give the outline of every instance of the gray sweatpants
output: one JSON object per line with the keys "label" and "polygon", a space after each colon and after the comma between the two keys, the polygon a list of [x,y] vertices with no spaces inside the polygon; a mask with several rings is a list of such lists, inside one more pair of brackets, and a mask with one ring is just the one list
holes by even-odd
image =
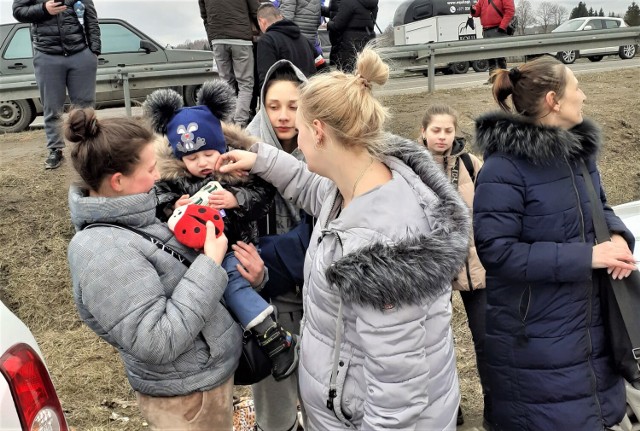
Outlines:
{"label": "gray sweatpants", "polygon": [[236,104],[236,109],[233,122],[246,128],[250,118],[250,106],[253,93],[254,79],[254,61],[252,45],[242,45],[219,43],[212,42],[212,48],[214,57],[220,78],[224,79],[233,88],[237,88],[238,96]]}
{"label": "gray sweatpants", "polygon": [[33,61],[36,79],[44,112],[45,133],[47,138],[47,146],[48,150],[65,148],[61,127],[61,118],[66,97],[67,89],[72,106],[83,107],[93,106],[95,102],[97,63],[97,57],[87,48],[77,53],[69,56],[47,54],[36,50]]}

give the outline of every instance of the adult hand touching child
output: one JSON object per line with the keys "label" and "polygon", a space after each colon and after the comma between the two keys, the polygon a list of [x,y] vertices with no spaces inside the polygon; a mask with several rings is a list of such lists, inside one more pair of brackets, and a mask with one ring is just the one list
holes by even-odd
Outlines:
{"label": "adult hand touching child", "polygon": [[261,285],[264,279],[265,273],[265,269],[264,262],[260,256],[256,247],[252,244],[248,244],[239,240],[236,244],[232,245],[232,248],[236,257],[240,263],[237,265],[237,269],[242,276],[255,288]]}
{"label": "adult hand touching child", "polygon": [[233,150],[221,155],[217,160],[215,169],[222,173],[227,173],[239,176],[246,176],[253,167],[257,158],[257,154],[252,152],[240,150]]}
{"label": "adult hand touching child", "polygon": [[629,248],[627,243],[621,235],[613,234],[610,241],[595,245],[593,248],[592,261],[592,268],[607,268],[607,272],[611,275],[613,279],[621,279],[629,276],[633,270],[637,269],[634,263],[634,258]]}

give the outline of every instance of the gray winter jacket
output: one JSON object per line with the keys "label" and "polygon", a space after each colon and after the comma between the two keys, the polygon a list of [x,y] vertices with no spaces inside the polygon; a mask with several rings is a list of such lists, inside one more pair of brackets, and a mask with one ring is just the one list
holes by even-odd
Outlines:
{"label": "gray winter jacket", "polygon": [[299,27],[302,34],[314,44],[315,44],[318,32],[318,28],[320,24],[321,0],[283,0],[279,8],[284,18],[292,21]]}
{"label": "gray winter jacket", "polygon": [[[312,430],[361,429],[455,430],[459,394],[451,327],[451,281],[464,262],[467,251],[470,222],[467,208],[426,149],[411,141],[389,135],[389,150],[381,159],[392,170],[393,180],[356,198],[335,218],[342,200],[334,183],[308,171],[305,164],[263,143],[253,147],[259,156],[252,171],[272,183],[282,194],[318,218],[305,263],[304,313],[299,370],[300,395],[308,417],[305,426]],[[335,348],[339,350],[336,396],[333,411],[326,408]],[[343,328],[337,328],[339,302],[343,304]],[[336,346],[337,330],[341,330],[341,343]]]}
{"label": "gray winter jacket", "polygon": [[[69,204],[72,221],[77,231],[69,244],[68,257],[73,284],[74,297],[80,317],[98,335],[117,349],[124,363],[128,379],[134,390],[153,396],[176,396],[214,388],[232,376],[238,364],[242,337],[241,330],[220,302],[227,283],[227,273],[211,259],[179,244],[166,225],[155,218],[156,198],[154,192],[113,198],[89,197],[84,190],[74,186],[69,191]],[[82,230],[86,225],[95,222],[119,223],[153,235],[177,250],[193,262],[189,268],[149,241],[130,231],[111,227],[98,227]],[[201,333],[204,326],[218,336],[215,345],[207,345]]]}

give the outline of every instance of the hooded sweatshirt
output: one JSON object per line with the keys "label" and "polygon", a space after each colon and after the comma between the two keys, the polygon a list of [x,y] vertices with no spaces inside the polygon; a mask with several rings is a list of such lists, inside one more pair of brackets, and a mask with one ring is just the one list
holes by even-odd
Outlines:
{"label": "hooded sweatshirt", "polygon": [[315,48],[308,39],[301,34],[300,29],[295,23],[286,19],[275,22],[268,27],[264,35],[260,37],[257,47],[257,65],[260,87],[264,83],[267,72],[273,64],[282,59],[288,60],[300,69],[305,76],[309,77],[316,72],[315,61]]}
{"label": "hooded sweatshirt", "polygon": [[[286,233],[302,221],[301,208],[283,198],[281,194],[277,193],[263,225],[259,225],[260,236]],[[264,104],[266,92],[263,84],[260,95],[260,109],[247,128],[247,132],[264,142],[281,150],[283,149],[270,121]],[[283,312],[302,311],[301,293],[292,292],[278,297],[278,311]],[[297,67],[287,60],[278,60],[266,73],[265,83],[269,81],[272,75],[281,68],[288,68],[293,70],[301,82],[306,82],[307,78]],[[291,154],[299,160],[305,160],[302,152],[296,147]]]}

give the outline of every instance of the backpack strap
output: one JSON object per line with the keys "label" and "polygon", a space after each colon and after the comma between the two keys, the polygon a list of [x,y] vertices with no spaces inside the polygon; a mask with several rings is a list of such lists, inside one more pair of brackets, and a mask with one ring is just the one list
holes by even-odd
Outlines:
{"label": "backpack strap", "polygon": [[504,16],[503,12],[498,9],[498,8],[492,0],[488,0],[489,4],[491,4],[496,11],[500,16],[502,19]]}
{"label": "backpack strap", "polygon": [[463,162],[464,165],[470,176],[473,183],[475,183],[476,177],[475,168],[472,160],[469,154],[467,153],[461,153],[459,157]]}

